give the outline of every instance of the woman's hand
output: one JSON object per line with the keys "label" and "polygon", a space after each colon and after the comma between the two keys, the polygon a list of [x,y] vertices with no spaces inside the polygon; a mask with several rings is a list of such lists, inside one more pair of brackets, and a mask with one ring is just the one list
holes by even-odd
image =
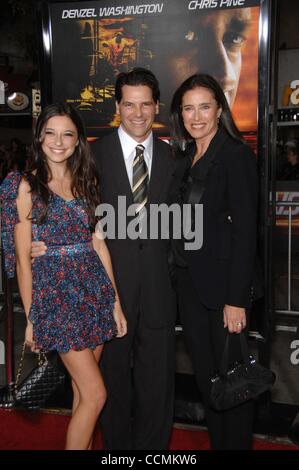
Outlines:
{"label": "woman's hand", "polygon": [[30,347],[31,351],[34,352],[38,353],[39,352],[39,348],[36,345],[33,338],[33,325],[28,319],[27,324],[25,331],[25,342],[27,347]]}
{"label": "woman's hand", "polygon": [[232,333],[240,333],[246,326],[246,313],[244,308],[229,305],[225,305],[224,308],[223,312],[224,328],[228,327],[229,332]]}
{"label": "woman's hand", "polygon": [[117,333],[116,338],[120,338],[126,335],[127,333],[127,322],[123,312],[121,306],[119,299],[116,299],[114,307],[113,315],[117,328]]}

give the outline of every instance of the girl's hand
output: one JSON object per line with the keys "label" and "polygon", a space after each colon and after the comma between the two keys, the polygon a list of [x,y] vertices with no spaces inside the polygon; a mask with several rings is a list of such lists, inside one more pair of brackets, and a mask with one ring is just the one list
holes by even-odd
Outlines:
{"label": "girl's hand", "polygon": [[33,325],[28,319],[27,324],[25,331],[25,340],[26,346],[30,347],[31,351],[34,352],[38,353],[39,351],[39,349],[36,345],[33,339]]}
{"label": "girl's hand", "polygon": [[127,333],[127,322],[121,307],[120,301],[117,299],[115,302],[114,308],[113,315],[117,328],[117,333],[116,338],[120,338],[126,335]]}

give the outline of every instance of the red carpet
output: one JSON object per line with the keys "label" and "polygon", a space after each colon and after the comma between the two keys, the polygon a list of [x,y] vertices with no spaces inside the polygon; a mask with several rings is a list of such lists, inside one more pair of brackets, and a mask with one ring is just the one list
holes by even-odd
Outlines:
{"label": "red carpet", "polygon": [[[60,450],[64,448],[64,441],[69,417],[67,416],[40,412],[40,413],[0,409],[0,450]],[[194,430],[186,430],[174,428],[173,431],[170,446],[170,450],[205,450],[209,449],[209,440],[206,432]],[[254,450],[299,450],[299,446],[276,443],[255,439],[254,446]],[[94,443],[94,449],[102,449],[101,433],[97,431]]]}

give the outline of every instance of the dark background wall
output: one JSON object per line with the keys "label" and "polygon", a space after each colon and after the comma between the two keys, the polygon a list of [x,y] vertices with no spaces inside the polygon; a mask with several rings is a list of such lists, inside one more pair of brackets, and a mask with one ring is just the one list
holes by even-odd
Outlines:
{"label": "dark background wall", "polygon": [[[279,40],[279,48],[290,49],[299,48],[299,0],[279,0]],[[299,63],[298,66],[299,69]]]}

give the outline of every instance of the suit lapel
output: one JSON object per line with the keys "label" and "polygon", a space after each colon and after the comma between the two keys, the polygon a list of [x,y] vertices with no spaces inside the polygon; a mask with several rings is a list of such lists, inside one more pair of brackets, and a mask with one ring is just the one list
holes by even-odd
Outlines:
{"label": "suit lapel", "polygon": [[152,164],[150,181],[149,186],[149,203],[158,203],[158,199],[162,189],[164,185],[165,186],[169,168],[168,167],[167,160],[164,155],[160,148],[159,143],[154,136],[153,143],[153,149]]}
{"label": "suit lapel", "polygon": [[133,204],[133,199],[132,192],[130,184],[127,173],[126,166],[124,161],[122,149],[119,137],[116,131],[110,158],[109,159],[111,162],[111,168],[112,174],[115,179],[118,189],[118,195],[126,195],[128,205]]}

